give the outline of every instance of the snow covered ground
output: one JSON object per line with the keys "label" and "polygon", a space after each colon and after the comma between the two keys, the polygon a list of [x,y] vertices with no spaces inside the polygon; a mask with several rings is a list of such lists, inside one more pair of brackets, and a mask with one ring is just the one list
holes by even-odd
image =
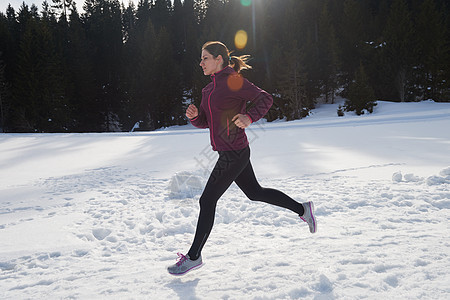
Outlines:
{"label": "snow covered ground", "polygon": [[168,275],[166,266],[175,262],[177,252],[186,252],[193,238],[198,211],[197,201],[217,155],[210,150],[208,132],[188,125],[152,132],[85,134],[0,134],[0,299],[109,299],[379,299],[450,299],[450,103],[399,103],[380,102],[372,115],[336,117],[336,105],[323,105],[305,119],[291,122],[255,123],[247,131],[251,144],[253,166],[262,185],[279,189],[300,201],[315,200],[319,231],[312,236],[305,223],[289,211],[248,200],[234,184],[219,201],[215,226],[203,252],[204,267],[181,278]]}

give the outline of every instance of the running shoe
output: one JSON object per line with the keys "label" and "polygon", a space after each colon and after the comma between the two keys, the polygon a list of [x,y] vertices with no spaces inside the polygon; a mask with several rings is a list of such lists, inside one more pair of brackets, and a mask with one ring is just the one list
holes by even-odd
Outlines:
{"label": "running shoe", "polygon": [[177,262],[173,265],[172,265],[167,268],[168,272],[172,275],[179,276],[184,275],[190,271],[200,268],[202,265],[202,259],[201,255],[197,260],[191,260],[188,255],[184,255],[180,253],[176,253],[179,257]]}
{"label": "running shoe", "polygon": [[311,233],[315,233],[317,230],[317,226],[316,219],[314,215],[314,205],[312,201],[311,202],[307,202],[302,204],[304,208],[304,212],[303,216],[300,216],[301,219],[308,224],[309,228]]}

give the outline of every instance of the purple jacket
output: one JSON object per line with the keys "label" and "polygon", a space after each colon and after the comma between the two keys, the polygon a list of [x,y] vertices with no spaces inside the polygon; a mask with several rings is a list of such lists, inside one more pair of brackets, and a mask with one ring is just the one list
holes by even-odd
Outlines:
{"label": "purple jacket", "polygon": [[[211,76],[212,82],[207,85],[202,91],[202,99],[199,111],[199,115],[195,118],[190,120],[195,127],[202,128],[209,128],[211,144],[214,151],[221,151],[240,150],[248,146],[249,143],[244,129],[238,128],[232,120],[235,115],[239,114],[245,114],[254,122],[262,118],[272,106],[273,100],[272,96],[265,91],[259,88],[237,73],[231,67],[227,67]],[[247,101],[251,101],[253,106],[246,112],[246,105]]]}

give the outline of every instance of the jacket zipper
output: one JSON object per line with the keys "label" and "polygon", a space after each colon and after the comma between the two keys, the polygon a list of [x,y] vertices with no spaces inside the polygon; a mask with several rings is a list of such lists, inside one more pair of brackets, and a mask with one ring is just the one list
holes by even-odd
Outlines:
{"label": "jacket zipper", "polygon": [[211,106],[211,95],[215,89],[216,85],[215,75],[212,75],[213,81],[213,88],[211,92],[208,97],[208,103],[211,119],[211,129],[210,127],[211,133],[211,139],[213,143],[214,149],[216,149],[217,148],[215,142],[214,135],[214,131],[213,124],[214,124],[212,111]]}

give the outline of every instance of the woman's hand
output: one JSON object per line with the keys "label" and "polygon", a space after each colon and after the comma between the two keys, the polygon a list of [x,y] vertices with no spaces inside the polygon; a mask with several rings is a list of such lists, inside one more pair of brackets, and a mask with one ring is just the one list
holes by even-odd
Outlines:
{"label": "woman's hand", "polygon": [[193,119],[197,117],[198,115],[198,110],[196,106],[192,104],[190,104],[186,111],[186,115],[189,119]]}
{"label": "woman's hand", "polygon": [[238,128],[244,129],[250,126],[251,122],[250,118],[246,115],[240,114],[238,114],[234,116],[232,120]]}

